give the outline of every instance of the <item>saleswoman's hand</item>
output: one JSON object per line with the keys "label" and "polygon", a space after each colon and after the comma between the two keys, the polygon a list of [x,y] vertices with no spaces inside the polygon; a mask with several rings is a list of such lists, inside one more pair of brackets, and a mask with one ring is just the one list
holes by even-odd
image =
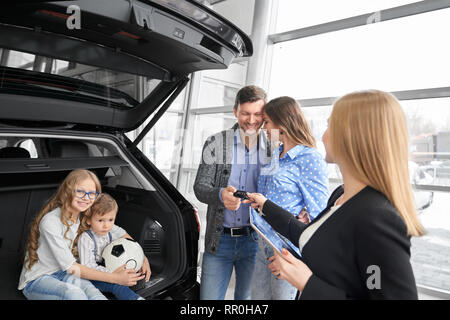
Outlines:
{"label": "saleswoman's hand", "polygon": [[249,200],[244,200],[243,203],[247,203],[251,202],[251,206],[255,209],[262,209],[265,202],[266,202],[267,198],[265,198],[262,194],[258,193],[247,193]]}
{"label": "saleswoman's hand", "polygon": [[312,272],[305,263],[300,260],[296,258],[286,249],[282,249],[282,254],[278,253],[274,248],[274,256],[270,257],[269,260],[271,262],[268,266],[272,273],[279,279],[284,279],[294,286],[300,291],[304,291],[303,290],[305,286],[312,274]]}

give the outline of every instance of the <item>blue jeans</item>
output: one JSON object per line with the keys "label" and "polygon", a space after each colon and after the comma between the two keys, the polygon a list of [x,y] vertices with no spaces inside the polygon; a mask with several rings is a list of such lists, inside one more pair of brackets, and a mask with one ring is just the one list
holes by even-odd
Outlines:
{"label": "blue jeans", "polygon": [[91,283],[97,288],[101,291],[106,292],[112,293],[118,300],[137,300],[140,296],[128,287],[127,286],[111,283],[101,281],[97,281],[91,280]]}
{"label": "blue jeans", "polygon": [[297,292],[297,289],[284,279],[278,279],[273,275],[268,267],[269,262],[267,259],[274,255],[273,248],[264,239],[260,238],[258,242],[258,250],[256,258],[255,273],[253,280],[251,291],[251,296],[252,300],[294,300]]}
{"label": "blue jeans", "polygon": [[205,251],[203,255],[202,269],[200,291],[200,300],[224,300],[233,269],[235,267],[236,282],[234,296],[234,300],[250,300],[251,286],[257,248],[257,233],[253,232],[248,236],[241,236],[233,237],[229,234],[222,234],[216,255],[209,253]]}
{"label": "blue jeans", "polygon": [[23,293],[27,299],[32,300],[108,300],[89,280],[83,279],[69,274],[65,271],[61,270],[49,275],[43,275],[27,284],[23,290]]}

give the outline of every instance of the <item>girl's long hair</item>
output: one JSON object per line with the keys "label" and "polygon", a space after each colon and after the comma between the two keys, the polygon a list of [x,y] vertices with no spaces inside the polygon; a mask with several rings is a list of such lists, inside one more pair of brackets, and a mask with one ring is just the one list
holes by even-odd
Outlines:
{"label": "girl's long hair", "polygon": [[[39,235],[40,237],[39,225],[43,217],[49,212],[59,207],[61,210],[61,221],[67,228],[64,234],[64,238],[69,239],[66,237],[70,227],[69,223],[70,215],[69,217],[70,208],[76,186],[81,182],[87,179],[94,181],[96,187],[96,191],[101,192],[101,185],[95,173],[88,170],[80,169],[76,169],[68,174],[57,190],[56,192],[44,206],[32,222],[29,237],[26,245],[25,252],[24,264],[26,268],[31,269],[32,267],[39,259],[37,253]],[[73,249],[72,253],[76,253]]]}
{"label": "girl's long hair", "polygon": [[404,113],[398,100],[391,94],[375,90],[368,90],[347,94],[336,101],[329,119],[329,134],[335,160],[338,159],[345,163],[359,180],[384,194],[395,207],[406,224],[408,236],[420,236],[424,234],[424,230],[418,218],[414,203],[408,166],[408,132]]}
{"label": "girl's long hair", "polygon": [[312,148],[316,148],[316,142],[311,132],[311,129],[302,112],[299,105],[295,99],[286,96],[282,96],[271,100],[264,106],[264,111],[274,124],[280,128],[289,139],[297,144],[304,145]]}

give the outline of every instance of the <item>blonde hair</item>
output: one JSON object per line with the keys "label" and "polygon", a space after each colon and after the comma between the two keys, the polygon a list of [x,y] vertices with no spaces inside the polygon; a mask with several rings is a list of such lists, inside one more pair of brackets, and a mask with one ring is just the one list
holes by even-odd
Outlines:
{"label": "blonde hair", "polygon": [[[25,251],[24,265],[29,269],[39,260],[37,253],[39,235],[40,237],[39,225],[43,217],[49,212],[59,207],[61,210],[61,221],[67,228],[64,234],[64,238],[68,239],[67,236],[70,226],[68,222],[70,218],[68,215],[76,187],[79,183],[87,179],[91,179],[95,183],[96,191],[101,192],[101,185],[95,173],[88,170],[80,169],[76,169],[69,173],[50,200],[45,204],[32,223],[30,232]],[[74,248],[72,252],[76,256]]]}
{"label": "blonde hair", "polygon": [[359,180],[384,194],[395,207],[406,224],[408,236],[420,236],[424,234],[424,230],[418,218],[414,203],[408,168],[408,135],[405,116],[399,101],[391,94],[375,90],[368,90],[347,94],[336,101],[329,119],[329,126],[330,142],[332,146],[334,158],[343,161]]}
{"label": "blonde hair", "polygon": [[316,148],[316,143],[311,131],[310,127],[300,108],[300,106],[295,99],[287,96],[283,96],[270,100],[264,107],[264,111],[274,124],[282,130],[288,139],[298,144],[307,146],[312,148]]}

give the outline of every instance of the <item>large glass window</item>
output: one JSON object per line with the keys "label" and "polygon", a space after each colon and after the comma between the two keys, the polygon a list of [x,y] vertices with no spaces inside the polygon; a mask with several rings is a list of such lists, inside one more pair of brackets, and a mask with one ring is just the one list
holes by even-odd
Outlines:
{"label": "large glass window", "polygon": [[[70,61],[56,59],[3,48],[0,52],[2,89],[9,92],[22,93],[39,96],[44,92],[63,100],[74,100],[123,109],[136,107],[146,96],[139,95],[137,88],[143,77],[131,74],[81,64]],[[146,94],[147,96],[162,80],[146,78],[148,84]]]}
{"label": "large glass window", "polygon": [[[182,114],[166,112],[147,135],[145,137],[139,145],[142,151],[171,182],[176,183],[176,174],[180,158],[182,130],[181,128]],[[143,126],[144,128],[148,121],[146,121]]]}
{"label": "large glass window", "polygon": [[395,91],[449,86],[450,65],[448,61],[450,49],[442,32],[450,29],[450,8],[436,11],[324,34],[276,44],[274,50],[269,92],[272,96],[289,95],[299,99],[338,96],[354,90],[372,88],[388,91]]}
{"label": "large glass window", "polygon": [[177,97],[172,103],[168,109],[169,111],[184,112],[184,110],[186,102],[186,95],[187,89],[189,85],[188,85]]}
{"label": "large glass window", "polygon": [[450,198],[450,184],[450,98],[440,98],[438,99],[430,99],[402,101],[408,122],[410,138],[411,162],[416,163],[419,169],[418,175],[412,178],[416,184],[434,185],[440,187],[445,192],[419,189],[415,190],[416,206],[422,206],[419,216],[426,230],[426,234],[419,238],[412,238],[412,262],[417,284],[448,291],[450,290],[450,271],[449,267],[450,255],[450,214],[447,204]]}
{"label": "large glass window", "polygon": [[229,68],[225,70],[209,70],[201,72],[201,80],[197,106],[193,104],[192,108],[205,108],[223,106],[230,106],[234,105],[235,97],[239,89],[244,86],[247,68],[247,62],[231,64]]}
{"label": "large glass window", "polygon": [[277,33],[286,31],[310,26],[359,15],[377,11],[416,2],[418,0],[339,0],[341,1],[329,0],[301,1],[296,0],[280,0],[278,8],[276,30]]}

